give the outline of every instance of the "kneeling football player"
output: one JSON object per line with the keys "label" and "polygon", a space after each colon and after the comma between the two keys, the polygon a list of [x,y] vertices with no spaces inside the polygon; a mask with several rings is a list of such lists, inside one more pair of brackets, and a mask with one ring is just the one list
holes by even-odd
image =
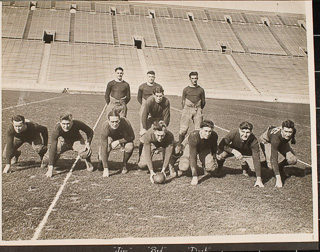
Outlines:
{"label": "kneeling football player", "polygon": [[200,123],[200,130],[195,130],[189,134],[189,136],[181,143],[184,147],[183,153],[180,158],[179,167],[180,173],[186,172],[191,166],[192,178],[191,185],[198,185],[197,162],[197,156],[198,154],[203,167],[205,168],[205,172],[212,172],[216,170],[218,166],[216,158],[217,146],[218,135],[214,130],[214,123],[209,120],[205,120]]}
{"label": "kneeling football player", "polygon": [[[154,182],[153,177],[155,174],[152,162],[152,157],[155,152],[161,149],[163,154],[163,158],[164,158],[161,172],[165,175],[165,171],[168,166],[171,159],[174,143],[174,137],[172,133],[168,130],[166,125],[164,121],[160,121],[154,123],[150,129],[142,136],[141,140],[143,144],[142,152],[138,164],[139,168],[143,168],[148,167],[150,174],[150,179],[153,184]],[[171,165],[170,168],[173,169]],[[170,174],[172,173],[171,169]]]}
{"label": "kneeling football player", "polygon": [[99,166],[103,165],[103,177],[109,177],[109,166],[108,161],[109,155],[112,150],[119,149],[123,152],[123,161],[122,174],[128,173],[127,166],[128,161],[132,155],[134,147],[133,141],[135,137],[133,129],[129,121],[124,117],[120,117],[119,113],[115,108],[109,112],[108,116],[108,120],[103,124],[101,136],[101,145],[99,149]]}
{"label": "kneeling football player", "polygon": [[[283,122],[281,127],[270,126],[260,137],[261,147],[265,155],[267,166],[273,170],[275,174],[276,178],[276,182],[275,187],[283,187],[282,177],[286,176],[285,175],[284,170],[284,166],[289,165],[295,165],[298,159],[295,154],[289,143],[290,140],[292,144],[296,144],[295,137],[296,131],[293,120],[288,120]],[[281,155],[279,158],[278,151]],[[280,163],[277,162],[280,160]]]}
{"label": "kneeling football player", "polygon": [[3,152],[3,156],[6,160],[6,165],[2,173],[7,173],[10,171],[11,165],[17,163],[18,159],[22,152],[18,150],[21,145],[26,142],[29,143],[32,147],[39,155],[42,161],[42,159],[47,150],[48,138],[48,132],[47,127],[38,124],[30,121],[26,119],[21,115],[16,115],[11,118],[12,123],[7,132],[7,143],[5,147]]}
{"label": "kneeling football player", "polygon": [[239,128],[231,131],[220,141],[219,146],[219,154],[217,155],[219,170],[222,166],[226,158],[233,156],[240,162],[244,175],[247,175],[248,168],[256,173],[256,181],[254,186],[264,187],[261,177],[260,151],[258,140],[252,132],[253,126],[251,123],[245,121],[240,124]]}
{"label": "kneeling football player", "polygon": [[[81,121],[77,120],[74,120],[71,113],[66,113],[60,116],[60,120],[55,126],[51,136],[51,142],[50,147],[43,159],[42,163],[42,167],[46,167],[48,164],[48,170],[46,174],[47,177],[52,177],[53,173],[53,168],[55,164],[60,157],[61,154],[69,150],[77,151],[80,158],[84,160],[88,171],[93,171],[93,166],[90,159],[91,155],[91,142],[94,134],[92,129],[87,125]],[[86,134],[86,141],[81,135],[80,130]]]}

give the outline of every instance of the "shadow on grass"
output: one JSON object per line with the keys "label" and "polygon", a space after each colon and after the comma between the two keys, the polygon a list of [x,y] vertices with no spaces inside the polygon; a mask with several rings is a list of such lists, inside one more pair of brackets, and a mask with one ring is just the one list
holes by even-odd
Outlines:
{"label": "shadow on grass", "polygon": [[20,162],[13,166],[14,167],[15,165],[15,169],[11,171],[14,172],[21,171],[37,168],[41,166],[40,162],[32,161],[24,161]]}

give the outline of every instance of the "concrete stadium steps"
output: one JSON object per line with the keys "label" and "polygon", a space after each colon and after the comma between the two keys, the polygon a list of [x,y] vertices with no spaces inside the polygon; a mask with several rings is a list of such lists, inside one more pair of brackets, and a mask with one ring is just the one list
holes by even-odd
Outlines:
{"label": "concrete stadium steps", "polygon": [[147,5],[136,5],[135,3],[134,8],[134,15],[147,16],[149,16],[150,15],[149,10],[154,10],[154,13],[156,17],[169,17],[169,13],[167,7],[162,7],[150,5],[146,6]]}
{"label": "concrete stadium steps", "polygon": [[75,23],[74,38],[75,42],[90,43],[103,43],[114,44],[113,30],[112,25],[111,15],[104,13],[77,12],[75,14]]}
{"label": "concrete stadium steps", "polygon": [[95,11],[101,13],[111,13],[111,7],[114,7],[116,10],[116,14],[130,15],[130,9],[129,4],[125,3],[117,2],[95,2]]}
{"label": "concrete stadium steps", "polygon": [[37,8],[44,9],[51,9],[51,1],[37,1]]}
{"label": "concrete stadium steps", "polygon": [[194,22],[205,45],[208,50],[212,50],[221,51],[221,46],[219,42],[226,44],[228,43],[232,51],[240,52],[244,52],[244,50],[237,38],[230,27],[229,24],[225,23],[208,21],[199,21],[195,20]]}
{"label": "concrete stadium steps", "polygon": [[163,47],[172,48],[200,49],[202,48],[198,41],[189,20],[177,19],[172,19],[156,18],[155,20],[163,46]]}
{"label": "concrete stadium steps", "polygon": [[[8,39],[2,38],[2,62],[6,62],[2,64],[2,78],[3,84],[8,85],[8,83],[20,81],[24,82],[35,83],[37,82],[38,77],[41,65],[41,62],[43,53],[44,43],[39,41],[30,41],[20,40]],[[24,86],[23,84],[20,88]]]}
{"label": "concrete stadium steps", "polygon": [[147,64],[150,70],[155,70],[156,74],[156,81],[163,85],[166,93],[180,95],[182,89],[190,83],[188,75],[191,71],[199,71],[199,84],[206,90],[212,90],[216,91],[218,90],[222,92],[243,91],[250,92],[249,88],[244,83],[224,55],[211,53],[204,53],[195,51],[177,50],[168,50],[170,49],[159,50],[145,49],[144,51]]}
{"label": "concrete stadium steps", "polygon": [[233,57],[249,79],[262,95],[267,95],[275,97],[281,96],[281,95],[301,97],[308,97],[308,73],[307,60],[306,58],[288,57],[267,56],[257,55],[242,55],[234,54]]}
{"label": "concrete stadium steps", "polygon": [[11,38],[22,38],[23,36],[27,21],[29,13],[29,10],[26,8],[20,8],[8,7],[4,6],[2,9],[2,37]]}
{"label": "concrete stadium steps", "polygon": [[69,41],[70,19],[70,12],[65,10],[58,11],[45,9],[36,9],[33,14],[33,17],[31,23],[30,30],[28,35],[28,39],[36,39],[43,40],[43,30],[56,30],[56,39],[54,40],[61,41]]}
{"label": "concrete stadium steps", "polygon": [[303,20],[305,21],[306,19],[304,15],[300,15],[298,14],[294,15],[286,14],[281,14],[281,20],[283,21],[284,25],[291,26],[300,26],[298,22],[298,20]]}
{"label": "concrete stadium steps", "polygon": [[107,82],[115,78],[114,70],[116,66],[120,66],[124,68],[124,78],[130,85],[133,92],[137,92],[138,87],[144,80],[142,71],[140,65],[136,49],[132,47],[116,47],[105,45],[76,44],[58,43],[52,44],[50,59],[46,81],[47,84],[50,89],[54,88],[61,83],[67,87],[78,90],[101,92],[105,90]]}
{"label": "concrete stadium steps", "polygon": [[17,7],[29,7],[30,3],[29,1],[15,1],[14,6]]}
{"label": "concrete stadium steps", "polygon": [[250,13],[246,13],[244,14],[246,18],[249,23],[262,24],[264,23],[261,18],[264,17],[266,17],[270,22],[270,24],[277,25],[282,25],[282,23],[280,19],[276,15],[260,14]]}
{"label": "concrete stadium steps", "polygon": [[239,24],[233,23],[232,26],[237,32],[241,39],[245,44],[248,48],[251,53],[271,54],[280,55],[286,55],[286,53],[281,47],[277,41],[272,34],[265,25],[251,24]]}
{"label": "concrete stadium steps", "polygon": [[299,56],[307,56],[301,48],[307,49],[307,41],[306,32],[303,28],[291,26],[292,27],[280,26],[270,26],[270,28],[279,38],[285,45],[292,55]]}
{"label": "concrete stadium steps", "polygon": [[133,36],[143,36],[144,40],[146,46],[158,47],[157,39],[155,35],[151,19],[146,17],[138,16],[134,16],[118,15],[114,17],[117,19],[117,27],[118,31],[119,43],[121,45],[134,45],[134,41]]}

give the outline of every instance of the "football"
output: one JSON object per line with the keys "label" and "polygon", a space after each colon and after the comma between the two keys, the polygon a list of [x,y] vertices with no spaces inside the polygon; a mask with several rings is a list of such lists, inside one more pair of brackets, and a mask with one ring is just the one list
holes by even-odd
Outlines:
{"label": "football", "polygon": [[157,184],[164,184],[166,180],[166,179],[165,175],[161,172],[157,172],[153,177],[154,183]]}

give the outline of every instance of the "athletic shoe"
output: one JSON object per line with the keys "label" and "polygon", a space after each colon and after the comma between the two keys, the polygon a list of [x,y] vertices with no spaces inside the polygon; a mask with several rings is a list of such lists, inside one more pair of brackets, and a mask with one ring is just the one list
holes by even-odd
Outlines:
{"label": "athletic shoe", "polygon": [[120,173],[124,174],[128,173],[128,171],[126,167],[125,166],[122,168],[122,172]]}
{"label": "athletic shoe", "polygon": [[86,160],[87,170],[88,171],[90,172],[93,171],[94,168],[91,162],[87,161]]}
{"label": "athletic shoe", "polygon": [[14,155],[11,159],[11,165],[12,165],[17,163],[20,156],[21,155],[21,151],[16,151],[15,157]]}

